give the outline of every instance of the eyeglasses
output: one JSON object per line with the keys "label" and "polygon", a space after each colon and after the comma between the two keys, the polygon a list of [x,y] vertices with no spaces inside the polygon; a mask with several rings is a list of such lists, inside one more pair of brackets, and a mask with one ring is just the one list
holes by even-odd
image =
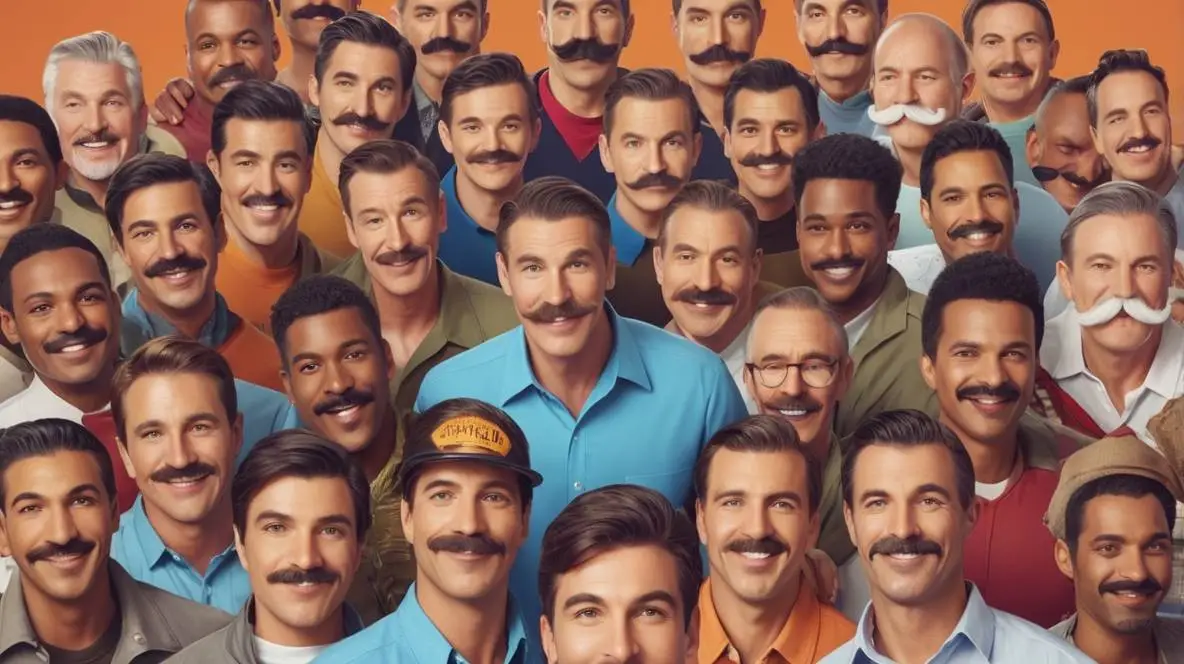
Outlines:
{"label": "eyeglasses", "polygon": [[746,363],[745,367],[752,372],[763,387],[773,389],[780,387],[785,381],[791,368],[796,368],[799,372],[802,380],[807,386],[815,388],[824,388],[829,386],[833,381],[836,375],[836,370],[839,360],[810,359],[800,363],[774,362],[762,366],[752,363]]}

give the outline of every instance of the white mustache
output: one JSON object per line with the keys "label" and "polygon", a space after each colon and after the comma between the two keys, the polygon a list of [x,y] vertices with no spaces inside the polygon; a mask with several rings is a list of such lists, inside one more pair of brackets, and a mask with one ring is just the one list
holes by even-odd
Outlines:
{"label": "white mustache", "polygon": [[1078,311],[1078,323],[1084,327],[1091,327],[1106,324],[1124,311],[1133,319],[1147,325],[1163,325],[1171,316],[1171,301],[1163,309],[1153,309],[1141,299],[1137,298],[1108,298],[1097,303],[1087,311]]}
{"label": "white mustache", "polygon": [[933,126],[940,124],[946,120],[948,114],[946,108],[930,109],[922,106],[910,104],[897,104],[878,111],[875,106],[869,106],[867,113],[868,117],[875,123],[882,126],[893,126],[905,118],[922,125]]}

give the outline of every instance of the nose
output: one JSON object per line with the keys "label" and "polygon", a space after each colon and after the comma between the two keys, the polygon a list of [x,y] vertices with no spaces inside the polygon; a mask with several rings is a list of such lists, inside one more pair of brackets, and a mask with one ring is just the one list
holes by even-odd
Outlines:
{"label": "nose", "polygon": [[850,242],[843,228],[836,228],[830,232],[826,239],[826,243],[824,247],[824,252],[827,257],[833,259],[841,258],[850,254],[851,248]]}
{"label": "nose", "polygon": [[660,142],[655,142],[649,151],[647,160],[645,165],[647,172],[652,174],[662,172],[666,167],[664,155],[662,150],[662,146]]}
{"label": "nose", "polygon": [[773,130],[761,132],[758,145],[759,154],[768,156],[774,154],[779,151],[779,144]]}
{"label": "nose", "polygon": [[439,12],[434,31],[434,35],[439,36],[454,37],[455,33],[452,22],[449,19],[449,12]]}
{"label": "nose", "polygon": [[476,496],[469,496],[458,501],[457,519],[454,523],[454,530],[465,535],[475,535],[487,532],[484,514],[481,508],[480,498]]}
{"label": "nose", "polygon": [[56,320],[57,329],[63,332],[70,333],[77,331],[86,324],[86,319],[83,317],[79,308],[73,300],[56,307],[57,321]]}
{"label": "nose", "polygon": [[166,230],[163,232],[158,233],[158,245],[159,253],[162,258],[170,259],[178,257],[182,252],[171,230]]}
{"label": "nose", "polygon": [[573,34],[573,38],[584,40],[591,39],[596,36],[596,27],[592,14],[587,14],[577,21]]}
{"label": "nose", "polygon": [[273,195],[279,191],[279,185],[277,175],[275,169],[277,165],[274,164],[268,167],[256,169],[256,173],[255,184],[257,191],[264,195]]}
{"label": "nose", "polygon": [[79,532],[71,511],[68,506],[57,505],[51,508],[52,516],[52,522],[48,540],[60,546],[79,536]]}
{"label": "nose", "polygon": [[1131,546],[1124,548],[1124,552],[1118,565],[1118,575],[1123,579],[1138,582],[1144,581],[1150,576],[1143,552],[1140,547]]}
{"label": "nose", "polygon": [[323,558],[320,552],[316,531],[314,530],[305,534],[300,540],[293,562],[300,568],[306,570],[317,568],[323,566]]}
{"label": "nose", "polygon": [[326,381],[325,391],[331,394],[341,394],[353,387],[355,383],[351,374],[342,370],[338,362],[334,361],[329,361],[325,363]]}
{"label": "nose", "polygon": [[827,21],[826,30],[826,35],[828,39],[833,40],[840,38],[845,38],[847,33],[845,24],[839,15],[833,13]]}
{"label": "nose", "polygon": [[970,196],[968,199],[968,208],[966,214],[966,219],[972,221],[983,220],[985,213],[985,209],[981,197],[977,196]]}
{"label": "nose", "polygon": [[170,439],[166,444],[166,449],[164,461],[169,465],[175,468],[184,468],[197,460],[192,448],[188,441],[186,435],[167,435]]}
{"label": "nose", "polygon": [[386,223],[386,233],[385,244],[389,247],[395,249],[400,249],[410,245],[410,238],[401,215],[396,214],[391,220]]}
{"label": "nose", "polygon": [[1002,385],[1007,380],[1007,375],[1004,370],[1002,362],[997,356],[993,354],[984,355],[980,363],[979,377],[988,385],[994,387]]}
{"label": "nose", "polygon": [[711,27],[711,41],[712,45],[722,45],[726,43],[726,32],[724,22],[726,18],[721,16],[718,20],[714,21]]}
{"label": "nose", "polygon": [[699,259],[699,263],[695,282],[695,286],[702,291],[707,291],[718,287],[720,284],[719,272],[717,268],[716,261],[709,256],[704,256]]}
{"label": "nose", "polygon": [[760,539],[770,535],[770,521],[768,517],[768,513],[764,505],[758,502],[755,502],[747,506],[747,510],[744,516],[744,525],[743,532],[745,536],[755,539]]}
{"label": "nose", "polygon": [[10,192],[18,188],[20,184],[16,177],[15,171],[11,164],[7,159],[0,163],[0,192]]}
{"label": "nose", "polygon": [[224,68],[243,63],[241,53],[232,41],[222,42],[219,48],[217,55],[217,65]]}
{"label": "nose", "polygon": [[617,662],[621,663],[634,661],[639,652],[638,643],[633,633],[633,629],[628,615],[621,615],[613,618],[614,622],[612,629],[604,646],[603,660],[610,662]]}
{"label": "nose", "polygon": [[779,389],[783,394],[793,397],[801,397],[805,392],[806,386],[802,378],[800,367],[788,367],[785,379]]}
{"label": "nose", "polygon": [[902,539],[918,534],[917,525],[917,520],[913,510],[912,506],[906,503],[897,503],[892,509],[890,524],[891,528],[891,534]]}
{"label": "nose", "polygon": [[1020,63],[1020,55],[1017,41],[1006,42],[1004,46],[1004,54],[1006,57],[1006,62],[1011,63]]}
{"label": "nose", "polygon": [[351,105],[353,111],[358,115],[362,117],[367,117],[373,115],[375,106],[372,95],[372,91],[363,86],[358,85],[356,95]]}
{"label": "nose", "polygon": [[104,118],[101,112],[101,105],[96,103],[94,104],[88,104],[84,118],[84,129],[93,134],[99,133],[105,126]]}
{"label": "nose", "polygon": [[544,296],[545,302],[554,305],[559,305],[568,301],[571,297],[571,289],[564,271],[560,268],[556,268],[551,271],[547,278],[547,284]]}

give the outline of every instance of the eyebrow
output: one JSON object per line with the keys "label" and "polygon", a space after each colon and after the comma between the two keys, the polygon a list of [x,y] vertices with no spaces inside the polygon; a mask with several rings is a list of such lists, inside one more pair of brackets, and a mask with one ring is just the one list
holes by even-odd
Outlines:
{"label": "eyebrow", "polygon": [[564,603],[564,608],[567,609],[580,604],[593,604],[599,606],[604,606],[604,600],[600,597],[591,593],[579,593],[568,598]]}
{"label": "eyebrow", "polygon": [[928,483],[920,486],[914,491],[914,495],[921,495],[929,493],[935,493],[940,495],[947,500],[951,498],[951,494],[943,486],[933,483]]}
{"label": "eyebrow", "polygon": [[[525,122],[525,119],[520,115],[516,113],[513,113],[500,118],[495,122],[487,124],[502,124],[510,121]],[[456,125],[462,125],[468,123],[485,123],[484,119],[476,116],[466,116],[456,121]]]}
{"label": "eyebrow", "polygon": [[[65,495],[68,497],[74,497],[83,494],[89,493],[100,494],[99,488],[93,483],[86,483],[73,488]],[[37,492],[27,491],[19,494],[14,497],[10,504],[14,505],[23,501],[35,501],[39,500],[44,501],[47,497]]]}
{"label": "eyebrow", "polygon": [[[235,40],[241,39],[242,37],[252,35],[258,37],[261,35],[255,28],[248,28],[232,35],[230,39]],[[221,40],[221,37],[208,31],[199,34],[194,39],[195,43],[205,39]]]}
{"label": "eyebrow", "polygon": [[[203,421],[210,421],[217,422],[218,418],[215,414],[208,412],[202,412],[193,414],[185,418],[182,426],[187,427],[195,423]],[[146,421],[136,426],[132,431],[138,435],[147,430],[159,428],[166,428],[166,424],[161,420],[156,419]]]}
{"label": "eyebrow", "polygon": [[[76,288],[73,294],[75,296],[92,289],[107,290],[107,285],[101,282],[96,281],[94,282],[88,282]],[[22,302],[29,302],[34,300],[47,299],[53,299],[54,294],[47,291],[40,291],[27,295]]]}
{"label": "eyebrow", "polygon": [[[337,351],[360,345],[369,347],[369,340],[362,338],[356,338],[340,343],[337,347]],[[306,360],[314,360],[319,359],[324,356],[322,354],[309,351],[305,351],[297,354],[290,360],[294,363]]]}
{"label": "eyebrow", "polygon": [[633,606],[656,602],[664,603],[672,607],[677,606],[678,602],[672,594],[663,590],[655,590],[642,595],[632,602]]}
{"label": "eyebrow", "polygon": [[[175,216],[165,222],[164,225],[174,225],[180,222],[198,220],[198,216],[196,212],[186,212]],[[139,228],[146,228],[150,229],[154,228],[158,225],[156,221],[149,219],[143,219],[132,222],[127,229],[129,233]]]}
{"label": "eyebrow", "polygon": [[[1044,38],[1041,34],[1035,30],[1031,30],[1016,36],[1015,39],[1021,39],[1032,36],[1039,38]],[[981,34],[980,41],[989,38],[994,38],[1002,40],[1006,39],[1001,34],[990,32]]]}

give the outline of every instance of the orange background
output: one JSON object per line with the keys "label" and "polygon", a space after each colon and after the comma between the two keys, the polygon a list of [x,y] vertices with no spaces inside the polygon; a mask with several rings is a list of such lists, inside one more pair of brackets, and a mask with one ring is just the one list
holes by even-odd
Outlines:
{"label": "orange background", "polygon": [[[0,91],[41,99],[40,79],[44,60],[51,46],[62,38],[102,28],[133,44],[145,68],[146,94],[153,96],[171,76],[184,75],[183,0],[0,0],[0,60],[3,64]],[[1153,61],[1168,71],[1178,143],[1184,130],[1184,0],[1049,0],[1062,49],[1056,74],[1067,77],[1091,70],[1101,52],[1109,48],[1136,47],[1148,49]],[[490,32],[482,48],[487,51],[515,51],[531,70],[545,65],[544,48],[538,36],[537,18],[540,0],[489,0],[492,14]],[[633,41],[623,56],[625,67],[660,65],[681,68],[681,60],[670,30],[670,0],[632,0],[636,21]],[[767,19],[758,54],[788,58],[796,64],[809,67],[796,35],[792,0],[765,0]],[[945,19],[960,32],[961,0],[890,0],[891,16],[914,11],[931,12]],[[363,0],[363,8],[385,14],[394,0]]]}

